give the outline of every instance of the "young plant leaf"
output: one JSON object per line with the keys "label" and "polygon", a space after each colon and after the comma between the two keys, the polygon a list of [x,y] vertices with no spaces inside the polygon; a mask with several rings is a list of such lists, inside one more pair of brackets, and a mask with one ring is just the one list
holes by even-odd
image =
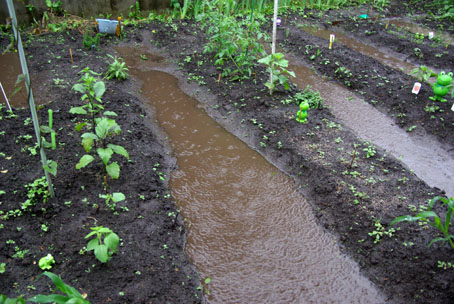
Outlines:
{"label": "young plant leaf", "polygon": [[87,155],[82,156],[82,157],[76,165],[76,169],[80,169],[86,166],[94,160],[94,157],[86,154]]}
{"label": "young plant leaf", "polygon": [[104,165],[107,165],[110,160],[112,155],[113,155],[113,152],[111,148],[105,148],[107,149],[102,148],[98,148],[97,151],[98,154],[102,161],[103,161]]}
{"label": "young plant leaf", "polygon": [[115,253],[119,242],[119,239],[118,235],[114,233],[110,233],[104,238],[104,242],[110,250],[114,253]]}
{"label": "young plant leaf", "polygon": [[113,150],[113,152],[114,152],[118,154],[123,156],[129,160],[129,155],[125,148],[119,145],[108,144],[107,146]]}
{"label": "young plant leaf", "polygon": [[117,162],[114,162],[106,166],[106,170],[109,175],[114,179],[118,179],[119,177],[120,172],[120,168]]}
{"label": "young plant leaf", "polygon": [[95,247],[94,251],[95,255],[98,259],[100,262],[105,263],[108,261],[109,257],[108,253],[108,249],[107,245],[102,244]]}

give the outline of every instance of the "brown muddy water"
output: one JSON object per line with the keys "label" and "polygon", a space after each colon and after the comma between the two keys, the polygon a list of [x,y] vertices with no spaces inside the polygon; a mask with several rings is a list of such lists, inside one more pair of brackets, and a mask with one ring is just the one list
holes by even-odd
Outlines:
{"label": "brown muddy water", "polygon": [[419,25],[407,20],[398,18],[400,19],[389,19],[390,23],[391,24],[398,28],[401,28],[410,32],[415,33],[422,33],[425,35],[426,39],[428,39],[429,33],[433,32],[435,36],[440,36],[442,40],[443,44],[447,44],[454,45],[454,38],[447,34],[443,33],[438,33],[437,30],[427,28]]}
{"label": "brown muddy water", "polygon": [[341,253],[334,238],[317,225],[308,203],[298,192],[292,180],[241,141],[226,131],[207,115],[198,102],[185,94],[178,88],[178,80],[169,74],[153,69],[163,67],[150,61],[139,62],[139,52],[132,49],[117,49],[130,67],[133,75],[143,83],[142,94],[147,98],[149,106],[155,109],[158,121],[168,136],[177,158],[178,169],[172,174],[170,185],[173,196],[181,210],[182,214],[190,223],[188,237],[185,249],[203,278],[212,278],[207,287],[211,293],[206,300],[210,303],[384,303],[383,298],[366,278],[361,276],[357,265]]}
{"label": "brown muddy water", "polygon": [[335,34],[335,41],[332,48],[336,48],[336,44],[340,44],[349,48],[364,55],[375,59],[383,64],[396,69],[401,69],[405,73],[409,74],[416,66],[404,61],[404,58],[398,58],[403,56],[402,55],[396,54],[392,54],[385,52],[380,51],[377,47],[371,46],[348,37],[340,31],[329,30],[325,29],[321,29],[314,26],[300,25],[299,27],[306,32],[314,36],[328,40],[327,41],[327,45],[329,44],[330,34]]}
{"label": "brown muddy water", "polygon": [[[18,76],[22,74],[22,72],[19,57],[17,53],[7,53],[0,56],[0,81],[4,89],[9,102],[12,107],[28,107],[28,102],[26,89],[23,81],[17,85],[20,89],[17,93],[13,95],[16,88],[16,83]],[[0,103],[6,106],[6,102],[2,92],[0,92]],[[35,77],[35,75],[32,75],[32,88],[35,88],[34,81],[39,82],[39,78]],[[34,95],[36,104],[40,104],[40,98],[36,98]]]}
{"label": "brown muddy water", "polygon": [[382,148],[388,153],[397,158],[429,185],[446,191],[449,196],[454,196],[454,154],[450,150],[453,146],[440,144],[439,141],[427,134],[410,134],[395,124],[393,120],[343,87],[318,76],[308,67],[301,65],[296,65],[297,60],[290,57],[291,64],[289,68],[295,72],[296,77],[291,80],[302,89],[308,85],[319,91],[325,102],[332,110],[336,117],[342,120],[343,125],[351,129],[357,136]]}

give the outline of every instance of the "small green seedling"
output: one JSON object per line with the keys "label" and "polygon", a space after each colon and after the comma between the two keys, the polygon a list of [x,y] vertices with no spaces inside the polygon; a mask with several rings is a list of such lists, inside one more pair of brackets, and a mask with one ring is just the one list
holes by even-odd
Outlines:
{"label": "small green seedling", "polygon": [[[449,198],[449,199],[442,197],[438,196],[429,201],[427,210],[419,213],[414,216],[406,215],[395,218],[390,224],[393,225],[393,224],[405,221],[412,222],[416,221],[420,221],[424,222],[437,229],[443,234],[443,237],[437,237],[431,240],[429,244],[429,248],[434,242],[442,241],[443,242],[448,242],[454,250],[454,234],[449,234],[449,227],[452,220],[452,214],[454,210],[454,198]],[[446,213],[445,220],[444,224],[435,211],[432,210],[435,203],[440,200],[442,205],[446,205],[448,209]],[[433,217],[433,221],[429,220]]]}
{"label": "small green seedling", "polygon": [[93,231],[85,236],[85,240],[93,236],[96,236],[96,238],[90,240],[87,245],[87,250],[89,251],[93,250],[96,257],[100,262],[105,263],[109,261],[112,255],[116,252],[119,241],[118,235],[108,228],[100,226],[89,228]]}
{"label": "small green seedling", "polygon": [[39,261],[39,267],[43,270],[49,270],[51,269],[53,264],[55,264],[55,262],[54,257],[50,254],[45,255],[47,256],[42,257]]}

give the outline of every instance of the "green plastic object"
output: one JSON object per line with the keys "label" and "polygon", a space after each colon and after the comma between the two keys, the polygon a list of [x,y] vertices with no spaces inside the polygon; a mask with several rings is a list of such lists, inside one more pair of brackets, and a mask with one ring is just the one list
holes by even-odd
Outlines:
{"label": "green plastic object", "polygon": [[452,86],[451,84],[453,76],[453,73],[451,72],[447,74],[443,71],[441,71],[437,78],[437,82],[433,84],[433,91],[435,96],[431,97],[429,97],[430,99],[435,101],[446,102],[447,100],[443,97],[448,94]]}
{"label": "green plastic object", "polygon": [[297,113],[297,115],[296,120],[301,123],[306,123],[307,121],[307,110],[309,109],[309,105],[306,101],[302,101],[304,102],[301,102],[299,107],[300,109]]}
{"label": "green plastic object", "polygon": [[361,14],[363,15],[359,15],[358,18],[363,19],[367,19],[368,17],[368,15],[366,14]]}
{"label": "green plastic object", "polygon": [[55,264],[55,261],[52,255],[50,254],[48,254],[44,257],[43,257],[40,259],[38,264],[41,269],[44,270],[49,270],[51,269],[53,264]]}

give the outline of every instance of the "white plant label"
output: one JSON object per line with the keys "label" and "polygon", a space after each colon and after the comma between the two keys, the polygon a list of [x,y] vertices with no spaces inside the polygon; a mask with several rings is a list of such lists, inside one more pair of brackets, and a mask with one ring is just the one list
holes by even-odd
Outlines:
{"label": "white plant label", "polygon": [[419,93],[421,87],[421,83],[417,82],[416,82],[413,87],[412,92],[412,93],[416,94],[420,94]]}
{"label": "white plant label", "polygon": [[429,36],[428,34],[429,39],[433,39],[434,35],[434,32],[429,32]]}
{"label": "white plant label", "polygon": [[451,108],[452,111],[454,111],[454,103],[453,106]]}
{"label": "white plant label", "polygon": [[282,19],[278,18],[276,20],[276,25],[279,26],[281,25],[281,20]]}
{"label": "white plant label", "polygon": [[330,34],[330,42],[333,43],[335,39],[335,35],[334,34]]}

